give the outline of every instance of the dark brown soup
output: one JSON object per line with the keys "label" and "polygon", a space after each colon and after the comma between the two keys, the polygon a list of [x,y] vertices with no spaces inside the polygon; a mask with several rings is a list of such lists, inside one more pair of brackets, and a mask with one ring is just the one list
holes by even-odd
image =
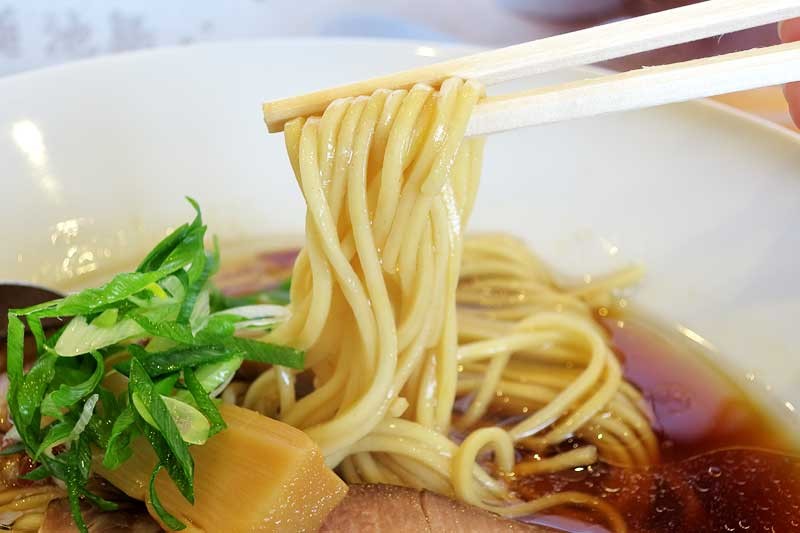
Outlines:
{"label": "dark brown soup", "polygon": [[[632,469],[600,464],[545,476],[533,476],[517,480],[515,487],[520,496],[528,500],[556,490],[579,490],[602,498],[621,512],[631,532],[731,531],[780,533],[800,530],[800,462],[785,430],[779,430],[777,423],[749,398],[742,389],[709,362],[689,341],[635,316],[602,320],[610,332],[624,366],[626,377],[641,389],[655,416],[655,428],[661,444],[661,463],[647,468]],[[573,532],[606,532],[601,518],[576,509],[560,509],[529,520]]]}

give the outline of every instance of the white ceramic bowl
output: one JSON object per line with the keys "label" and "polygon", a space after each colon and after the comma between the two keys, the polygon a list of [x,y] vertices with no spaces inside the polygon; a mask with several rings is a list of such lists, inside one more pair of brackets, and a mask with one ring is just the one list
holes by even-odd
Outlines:
{"label": "white ceramic bowl", "polygon": [[[281,137],[267,135],[260,113],[261,101],[412,66],[471,51],[465,48],[431,46],[421,43],[356,40],[284,40],[176,48],[103,58],[0,79],[0,225],[3,229],[0,279],[24,279],[62,287],[78,286],[96,273],[127,265],[169,227],[192,216],[182,197],[189,194],[201,202],[212,230],[225,241],[302,233],[303,204],[287,164]],[[755,374],[754,388],[770,388],[787,413],[800,403],[800,283],[800,144],[797,136],[706,103],[691,103],[494,135],[488,143],[482,188],[471,228],[508,231],[524,237],[549,261],[569,275],[603,272],[634,260],[645,265],[649,275],[633,297],[636,304],[709,340],[735,375]],[[573,70],[535,80],[540,83],[586,76]]]}

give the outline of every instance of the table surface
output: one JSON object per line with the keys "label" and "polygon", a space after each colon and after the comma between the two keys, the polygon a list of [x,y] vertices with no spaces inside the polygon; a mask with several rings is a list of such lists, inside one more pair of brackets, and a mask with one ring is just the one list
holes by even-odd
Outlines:
{"label": "table surface", "polygon": [[[526,41],[624,17],[633,16],[695,0],[305,0],[301,2],[278,0],[172,0],[168,2],[150,0],[0,0],[0,76],[89,57],[154,47],[227,40],[295,36],[352,36],[406,38],[442,42],[464,42],[496,47]],[[612,67],[623,69],[675,61],[777,43],[774,27],[751,30],[629,58],[612,63]],[[720,97],[721,101],[793,129],[780,88],[768,88]]]}

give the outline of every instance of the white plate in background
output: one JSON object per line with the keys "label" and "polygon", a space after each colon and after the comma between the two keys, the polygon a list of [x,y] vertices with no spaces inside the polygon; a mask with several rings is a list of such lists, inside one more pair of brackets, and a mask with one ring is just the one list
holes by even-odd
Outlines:
{"label": "white plate in background", "polygon": [[[281,136],[268,136],[260,115],[261,101],[422,64],[471,51],[466,48],[377,40],[283,40],[183,47],[108,57],[0,79],[0,226],[4,230],[0,250],[0,279],[23,279],[61,287],[76,286],[97,272],[128,265],[168,228],[192,216],[182,197],[189,194],[201,203],[211,230],[225,241],[302,233],[303,203],[287,163]],[[547,126],[493,136],[488,142],[483,181],[471,228],[475,230],[504,230],[523,237],[554,266],[573,276],[602,272],[635,261],[645,265],[649,275],[631,299],[670,323],[679,323],[710,341],[739,377],[754,372],[758,388],[770,387],[787,412],[800,403],[800,144],[797,136],[705,103],[690,103]],[[536,83],[579,78],[586,73],[572,71],[539,78]],[[518,82],[498,90],[523,88]]]}

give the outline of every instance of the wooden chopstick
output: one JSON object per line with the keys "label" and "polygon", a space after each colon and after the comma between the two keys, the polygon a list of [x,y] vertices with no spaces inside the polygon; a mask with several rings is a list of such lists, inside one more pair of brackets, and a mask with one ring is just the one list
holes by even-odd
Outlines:
{"label": "wooden chopstick", "polygon": [[299,116],[319,115],[334,100],[345,97],[370,94],[378,88],[407,89],[417,83],[426,83],[436,87],[445,79],[453,76],[477,81],[489,85],[568,67],[588,64],[752,27],[776,22],[800,15],[800,0],[709,0],[700,3],[499,49],[307,94],[263,103],[264,118],[270,132],[281,131],[285,122]]}
{"label": "wooden chopstick", "polygon": [[708,58],[655,67],[647,67],[637,70],[495,97],[489,97],[476,107],[469,122],[467,135],[479,135],[619,111],[631,110],[786,83],[800,80],[800,43],[790,43]]}

